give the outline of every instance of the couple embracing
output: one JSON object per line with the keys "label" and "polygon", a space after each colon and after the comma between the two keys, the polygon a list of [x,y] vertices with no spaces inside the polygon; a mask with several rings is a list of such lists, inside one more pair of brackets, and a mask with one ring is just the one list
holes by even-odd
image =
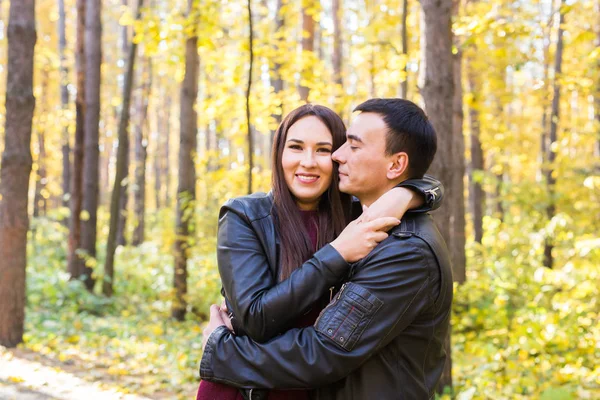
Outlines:
{"label": "couple embracing", "polygon": [[343,400],[398,399],[432,399],[446,359],[443,343],[449,327],[452,292],[451,266],[446,245],[427,211],[439,207],[443,188],[437,180],[425,176],[437,149],[436,133],[421,107],[402,99],[371,99],[356,107],[357,115],[347,131],[340,117],[327,107],[309,104],[297,108],[284,118],[276,133],[273,146],[272,189],[268,194],[259,193],[227,201],[220,211],[217,256],[225,300],[222,306],[211,306],[211,319],[204,332],[205,347],[200,366],[201,381],[196,400],[233,400],[252,399],[281,400],[334,399]]}

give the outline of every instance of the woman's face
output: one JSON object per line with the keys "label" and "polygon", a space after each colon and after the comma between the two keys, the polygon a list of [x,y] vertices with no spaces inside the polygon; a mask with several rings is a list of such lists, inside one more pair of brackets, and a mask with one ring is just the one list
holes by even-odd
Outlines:
{"label": "woman's face", "polygon": [[313,116],[307,116],[294,123],[288,130],[284,150],[282,156],[282,166],[286,183],[301,210],[316,210],[320,197],[329,187],[332,180],[333,164],[331,157],[333,142],[332,134],[319,118]]}

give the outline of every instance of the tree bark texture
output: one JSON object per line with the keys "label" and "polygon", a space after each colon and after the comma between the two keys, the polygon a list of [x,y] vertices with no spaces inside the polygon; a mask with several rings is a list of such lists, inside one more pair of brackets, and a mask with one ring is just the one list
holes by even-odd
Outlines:
{"label": "tree bark texture", "polygon": [[254,164],[254,139],[252,133],[250,101],[253,71],[254,58],[253,41],[253,26],[252,15],[251,0],[247,0],[247,6],[249,30],[249,62],[248,77],[246,91],[246,117],[247,129],[248,151],[248,188],[247,193],[250,194],[253,192],[252,176]]}
{"label": "tree bark texture", "polygon": [[[454,82],[451,21],[452,9],[452,0],[421,0],[422,10],[422,27],[424,31],[421,35],[423,53],[422,70],[422,87],[421,91],[425,105],[425,109],[438,136],[438,151],[431,168],[431,173],[437,176],[446,186],[446,205],[434,213],[434,217],[441,232],[447,243],[453,258],[456,250],[465,249],[460,244],[462,238],[454,236],[453,208],[464,207],[463,182],[456,187],[457,181],[453,177],[458,176],[462,177],[464,172],[461,168],[461,162],[456,159],[464,156],[455,152],[453,121],[454,115]],[[448,351],[447,363],[438,387],[452,386],[451,365],[451,355]]]}
{"label": "tree bark texture", "polygon": [[58,0],[59,12],[59,27],[58,31],[59,37],[60,80],[60,86],[61,108],[62,113],[61,117],[62,123],[62,173],[63,197],[62,201],[63,207],[68,207],[69,203],[71,179],[70,147],[68,123],[66,121],[65,113],[68,109],[69,98],[68,87],[68,70],[65,52],[67,43],[66,40],[66,17],[64,0]]}
{"label": "tree bark texture", "polygon": [[[302,12],[302,38],[301,42],[302,50],[302,59],[307,60],[306,52],[313,53],[314,51],[315,21],[313,15],[309,13],[309,9],[313,9],[313,0],[307,0],[305,5],[303,1]],[[309,88],[306,81],[312,79],[312,65],[310,68],[304,65],[304,61],[301,61],[302,66],[301,77],[301,81],[298,88],[299,94],[302,101],[308,102],[310,88]]]}
{"label": "tree bark texture", "polygon": [[196,30],[198,14],[198,0],[189,0],[188,23],[193,24],[193,34],[187,38],[185,48],[185,73],[180,92],[180,139],[179,162],[179,180],[177,194],[177,205],[174,279],[175,296],[172,306],[172,316],[178,320],[184,320],[187,306],[187,261],[191,248],[194,231],[194,212],[196,193],[195,187],[196,175],[194,160],[197,144],[197,114],[194,107],[197,99],[198,89],[199,58],[197,48],[198,39]]}
{"label": "tree bark texture", "polygon": [[152,65],[149,58],[144,58],[145,66],[142,68],[141,79],[140,95],[138,99],[138,111],[137,109],[138,122],[135,128],[135,174],[134,197],[134,202],[135,224],[132,237],[132,244],[138,246],[144,241],[145,225],[146,181],[146,169],[148,136],[148,102],[150,97],[152,84]]}
{"label": "tree bark texture", "polygon": [[[560,112],[560,80],[562,72],[563,40],[565,17],[565,0],[561,0],[559,14],[559,23],[555,56],[552,106],[551,110],[550,127],[548,138],[549,139],[547,156],[548,168],[546,174],[546,181],[548,189],[548,193],[549,203],[546,210],[548,225],[555,215],[556,211],[555,198],[554,200],[556,179],[554,175],[554,162],[556,158],[556,153],[552,148],[552,144],[557,142],[557,135]],[[554,246],[553,240],[548,233],[545,240],[544,253],[544,266],[548,268],[553,268],[553,261],[552,250]]]}
{"label": "tree bark texture", "polygon": [[[453,265],[453,277],[456,282],[464,283],[466,279],[465,224],[466,224],[465,215],[464,181],[465,173],[465,148],[463,130],[464,117],[463,108],[462,65],[462,54],[461,45],[456,37],[454,37],[455,48],[457,49],[456,54],[453,54],[453,81],[454,85],[453,106],[452,139],[447,143],[451,143],[453,154],[453,165],[454,173],[451,175],[452,179],[451,187],[454,189],[453,198],[455,202],[451,208],[452,234],[453,232],[451,250]],[[460,5],[460,0],[453,0],[453,15],[458,16]]]}
{"label": "tree bark texture", "polygon": [[167,95],[165,99],[165,105],[164,132],[165,137],[164,154],[164,163],[163,167],[164,169],[162,175],[164,176],[165,184],[165,206],[170,208],[171,202],[171,191],[170,156],[170,138],[171,126],[170,122],[171,116],[171,105],[172,103],[170,95]]}
{"label": "tree bark texture", "polygon": [[84,272],[84,260],[78,252],[81,246],[81,217],[83,197],[83,170],[84,142],[85,138],[84,131],[85,97],[85,42],[84,38],[85,28],[85,16],[86,0],[77,0],[77,17],[76,40],[76,49],[75,56],[77,76],[77,92],[75,101],[76,109],[76,125],[73,158],[73,164],[70,189],[71,189],[70,204],[70,225],[68,245],[69,249],[68,256],[68,271],[72,278],[79,278]]}
{"label": "tree bark texture", "polygon": [[481,243],[483,235],[483,218],[485,199],[485,193],[481,182],[475,179],[475,174],[481,174],[485,169],[483,151],[480,139],[480,130],[479,97],[480,91],[476,75],[470,64],[467,64],[467,78],[469,90],[471,94],[472,101],[469,105],[469,109],[468,113],[470,130],[471,152],[470,179],[470,199],[474,231],[474,238],[476,242]]}
{"label": "tree bark texture", "polygon": [[33,89],[34,48],[36,41],[35,14],[35,0],[11,1],[7,32],[8,48],[7,83],[6,90],[5,141],[0,172],[0,346],[13,347],[22,341],[24,330],[26,279],[26,257],[27,233],[29,225],[28,210],[28,198],[29,180],[32,167],[31,143],[32,123],[35,104]]}
{"label": "tree bark texture", "polygon": [[[402,50],[402,54],[406,56],[408,61],[408,29],[407,25],[408,9],[408,0],[403,0],[402,5],[402,27],[401,34]],[[405,79],[401,82],[400,87],[400,97],[406,99],[407,99],[408,95],[408,73],[407,62],[403,68],[405,75]]]}
{"label": "tree bark texture", "polygon": [[[281,93],[283,90],[283,80],[281,76],[281,62],[275,61],[273,65],[271,80],[275,96],[281,101],[280,112],[272,114],[272,118],[274,119],[277,126],[281,123],[283,111],[283,100],[281,97]],[[277,0],[274,34],[277,39],[276,43],[280,43],[282,41],[286,39],[282,38],[285,21],[283,17],[282,11],[283,0]],[[276,128],[270,130],[270,142],[272,145]],[[271,150],[269,145],[268,153],[267,151],[265,157],[270,160],[271,156]],[[281,45],[277,44],[274,49],[278,51],[280,46]]]}
{"label": "tree bark texture", "polygon": [[85,107],[84,126],[85,136],[84,145],[83,198],[82,207],[88,218],[82,220],[81,227],[81,246],[90,260],[85,263],[84,271],[86,288],[91,291],[94,285],[93,267],[96,258],[97,212],[99,196],[99,141],[100,97],[102,50],[101,36],[102,32],[101,17],[101,0],[87,0],[86,9],[85,42],[86,73],[85,90]]}
{"label": "tree bark texture", "polygon": [[[117,244],[117,234],[119,218],[121,213],[120,205],[121,189],[123,185],[122,181],[127,178],[127,156],[129,152],[129,138],[128,131],[130,111],[131,95],[133,83],[135,59],[137,48],[137,44],[133,41],[128,47],[129,51],[127,62],[123,92],[123,100],[118,132],[118,147],[115,178],[111,197],[109,231],[107,242],[106,258],[104,270],[103,289],[103,294],[110,297],[113,293],[114,271],[114,257]],[[136,15],[136,20],[140,21],[141,15],[141,8],[143,5],[143,0],[137,0]]]}

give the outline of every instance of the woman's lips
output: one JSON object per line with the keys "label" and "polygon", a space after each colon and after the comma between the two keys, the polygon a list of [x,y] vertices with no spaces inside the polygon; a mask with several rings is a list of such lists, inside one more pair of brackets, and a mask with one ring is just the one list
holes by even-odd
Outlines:
{"label": "woman's lips", "polygon": [[296,174],[296,178],[302,183],[304,183],[308,184],[316,182],[319,178],[319,176],[318,175],[300,174]]}

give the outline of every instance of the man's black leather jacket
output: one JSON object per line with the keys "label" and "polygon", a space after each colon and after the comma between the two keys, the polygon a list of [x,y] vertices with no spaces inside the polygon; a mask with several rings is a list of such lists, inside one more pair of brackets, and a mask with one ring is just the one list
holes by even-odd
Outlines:
{"label": "man's black leather jacket", "polygon": [[[297,316],[305,312],[331,287],[347,277],[348,265],[331,245],[326,245],[285,281],[277,283],[277,237],[271,216],[272,200],[269,195],[253,195],[227,203],[222,210],[219,231],[219,263],[224,290],[238,336],[233,336],[225,329],[218,329],[210,337],[201,365],[201,378],[245,388],[322,388],[316,391],[317,398],[362,399],[429,398],[443,368],[445,356],[442,345],[448,325],[449,310],[452,294],[452,283],[447,251],[428,214],[407,213],[399,227],[367,257],[354,265],[350,279],[346,282],[332,303],[322,312],[314,328],[289,330],[262,346],[251,340],[265,341],[289,328]],[[439,200],[442,195],[431,196],[429,200]],[[425,189],[429,194],[436,193],[431,188]],[[419,181],[423,191],[424,181]]]}

